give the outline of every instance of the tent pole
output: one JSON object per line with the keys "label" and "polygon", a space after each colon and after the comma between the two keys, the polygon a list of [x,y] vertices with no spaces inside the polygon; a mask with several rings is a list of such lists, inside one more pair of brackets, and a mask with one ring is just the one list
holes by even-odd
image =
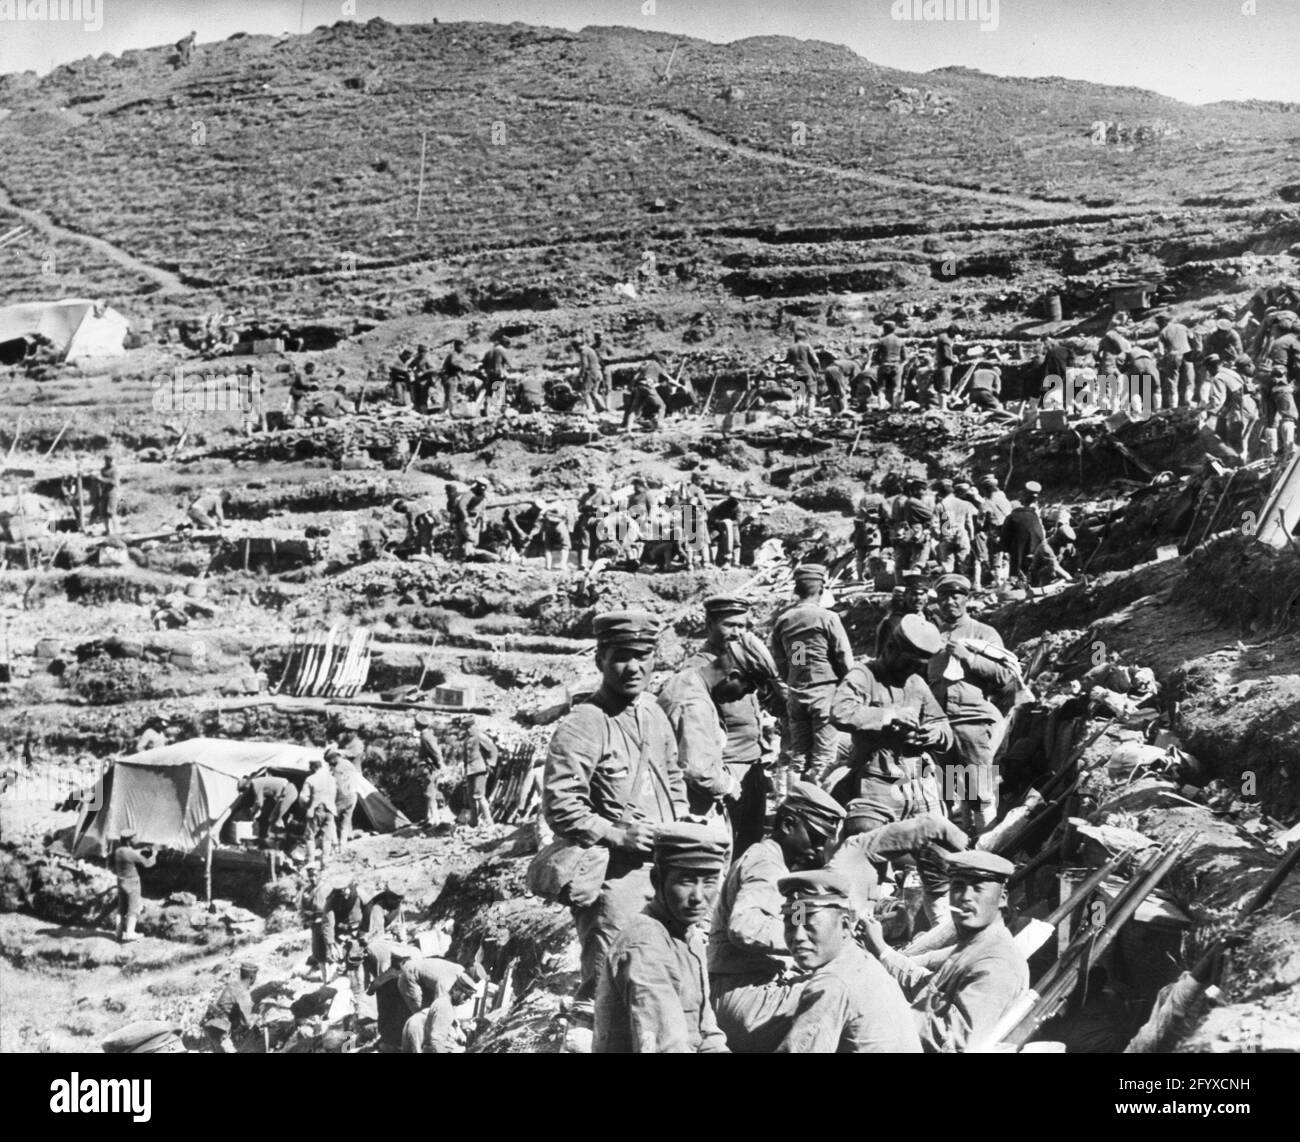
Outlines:
{"label": "tent pole", "polygon": [[212,903],[212,861],[213,847],[211,831],[208,832],[205,856],[205,894],[207,906],[211,909]]}

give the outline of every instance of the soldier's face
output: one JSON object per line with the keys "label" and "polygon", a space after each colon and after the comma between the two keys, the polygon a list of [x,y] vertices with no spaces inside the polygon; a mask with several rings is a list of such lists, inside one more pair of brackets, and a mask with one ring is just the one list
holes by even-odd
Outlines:
{"label": "soldier's face", "polygon": [[903,599],[904,604],[910,613],[920,613],[923,609],[928,596],[929,589],[927,585],[910,585],[905,588]]}
{"label": "soldier's face", "polygon": [[672,918],[684,927],[702,923],[711,917],[721,881],[721,875],[719,870],[665,869],[662,874],[661,894],[666,908]]}
{"label": "soldier's face", "polygon": [[737,701],[754,691],[756,687],[751,679],[735,671],[731,671],[720,681],[715,685],[712,691],[712,696],[717,703],[728,703]]}
{"label": "soldier's face", "polygon": [[838,907],[821,907],[805,902],[796,902],[785,916],[785,941],[798,967],[804,970],[815,970],[836,957],[842,949],[846,933],[845,912]]}
{"label": "soldier's face", "polygon": [[612,694],[628,699],[634,699],[646,689],[652,673],[654,664],[654,652],[635,648],[615,646],[598,652],[597,663],[602,675],[603,686]]}
{"label": "soldier's face", "polygon": [[961,593],[942,593],[938,601],[938,611],[941,617],[947,622],[954,622],[965,616],[967,608],[968,597]]}
{"label": "soldier's face", "polygon": [[960,933],[973,934],[986,928],[998,918],[1005,896],[1005,887],[1002,882],[990,880],[974,880],[958,877],[950,882],[950,909],[955,926]]}
{"label": "soldier's face", "polygon": [[723,642],[748,630],[749,626],[749,617],[744,614],[730,614],[714,618],[709,622],[708,632],[712,639]]}

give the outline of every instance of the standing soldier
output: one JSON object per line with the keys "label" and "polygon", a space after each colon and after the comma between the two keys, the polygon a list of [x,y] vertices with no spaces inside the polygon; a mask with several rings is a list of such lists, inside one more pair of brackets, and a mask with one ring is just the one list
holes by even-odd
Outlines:
{"label": "standing soldier", "polygon": [[577,387],[589,412],[606,412],[606,406],[603,396],[605,384],[604,370],[596,350],[591,345],[572,340],[569,348],[578,354],[578,368]]}
{"label": "standing soldier", "polygon": [[[958,493],[950,481],[944,479],[936,482],[936,519],[939,535],[937,560],[943,570],[963,573],[968,570],[974,546],[979,512],[975,505]],[[962,487],[969,490],[969,484],[963,483]]]}
{"label": "standing soldier", "polygon": [[[835,726],[853,736],[849,773],[831,791],[842,805],[856,800],[855,809],[882,825],[927,814],[943,815],[942,799],[933,758],[951,750],[954,733],[924,679],[928,663],[943,644],[938,630],[920,615],[904,615],[876,658],[857,664],[835,690],[832,711]],[[937,922],[941,899],[947,888],[940,859],[925,851],[917,858],[927,895],[926,908],[932,923]]]}
{"label": "standing soldier", "polygon": [[444,360],[440,374],[443,388],[443,401],[445,413],[450,417],[456,413],[457,399],[463,379],[474,374],[475,370],[471,362],[464,354],[465,342],[460,339],[455,339],[451,342],[452,350]]}
{"label": "standing soldier", "polygon": [[571,905],[581,949],[580,1001],[592,1001],[612,940],[654,895],[647,860],[659,825],[680,819],[687,811],[685,785],[672,729],[666,716],[646,690],[653,670],[659,623],[651,614],[637,611],[615,611],[595,617],[596,661],[602,680],[594,696],[574,708],[559,724],[549,746],[544,775],[543,814],[558,838],[579,845],[608,849],[608,864],[594,899]]}
{"label": "standing soldier", "polygon": [[951,325],[945,330],[940,332],[936,338],[934,356],[933,390],[937,395],[938,407],[943,410],[947,409],[948,397],[952,389],[954,370],[958,363],[956,352],[955,340],[958,330],[955,325]]}
{"label": "standing soldier", "polygon": [[484,382],[481,415],[485,417],[491,414],[498,390],[501,392],[500,403],[504,409],[511,366],[504,349],[500,344],[495,343],[486,351],[481,363],[481,370]]}
{"label": "standing soldier", "polygon": [[1194,359],[1196,346],[1194,335],[1182,322],[1172,321],[1168,315],[1161,315],[1155,319],[1160,331],[1158,339],[1162,354],[1160,369],[1163,404],[1164,408],[1190,407],[1193,402],[1195,379]]}
{"label": "standing soldier", "polygon": [[[749,845],[762,838],[766,815],[767,778],[762,764],[763,750],[762,702],[772,705],[782,701],[781,680],[774,674],[766,687],[738,698],[719,702],[718,710],[727,736],[721,759],[739,783],[739,800],[730,802],[727,807],[732,821],[735,855],[739,856]],[[750,602],[737,596],[719,595],[705,599],[705,641],[699,652],[687,659],[684,666],[702,666],[716,659],[733,639],[749,634]]]}
{"label": "standing soldier", "polygon": [[803,564],[794,570],[796,603],[777,618],[771,640],[772,655],[779,675],[788,687],[787,710],[789,730],[788,754],[806,778],[815,779],[829,770],[837,756],[838,734],[831,720],[831,703],[835,688],[853,666],[853,652],[839,616],[819,605],[828,573],[822,564]]}
{"label": "standing soldier", "polygon": [[347,844],[351,836],[352,818],[359,795],[357,770],[337,747],[330,747],[325,752],[325,760],[336,786],[335,809],[339,848]]}
{"label": "standing soldier", "polygon": [[998,810],[998,783],[993,761],[1007,726],[1003,709],[1011,704],[1019,675],[996,630],[967,616],[971,582],[964,575],[944,575],[936,584],[938,620],[943,645],[928,665],[929,687],[943,708],[955,738],[950,760],[963,766],[963,781],[955,793],[963,826],[972,837],[992,825]]}
{"label": "standing soldier", "polygon": [[486,792],[486,783],[489,772],[496,767],[499,755],[497,745],[482,729],[476,718],[471,724],[465,747],[466,755],[465,771],[470,811],[470,824],[473,828],[494,824]]}
{"label": "standing soldier", "polygon": [[658,699],[677,737],[678,756],[686,779],[689,805],[694,813],[708,814],[721,800],[735,806],[741,795],[741,775],[725,762],[729,736],[722,712],[724,706],[736,706],[753,697],[754,692],[776,681],[776,668],[766,648],[756,636],[742,630],[727,637],[718,653],[696,656],[666,681]]}
{"label": "standing soldier", "polygon": [[725,1053],[728,1048],[710,1007],[703,926],[709,921],[727,862],[727,837],[714,827],[693,823],[663,826],[654,840],[650,879],[654,896],[641,913],[628,918],[601,967],[594,1014],[593,1053]]}
{"label": "standing soldier", "polygon": [[804,329],[798,328],[795,332],[795,341],[787,353],[786,363],[793,366],[798,414],[810,415],[816,406],[819,380],[822,372],[821,363],[812,347],[809,343]]}
{"label": "standing soldier", "polygon": [[586,493],[578,500],[578,512],[574,535],[578,553],[578,567],[585,568],[595,561],[601,538],[602,525],[610,513],[612,498],[607,490],[597,481],[588,481]]}
{"label": "standing soldier", "polygon": [[116,534],[118,530],[118,515],[120,507],[120,478],[112,455],[106,455],[98,479],[96,513],[97,518],[104,522],[106,535]]}
{"label": "standing soldier", "polygon": [[136,927],[142,907],[142,891],[140,869],[153,867],[156,862],[156,855],[150,846],[135,847],[133,843],[136,835],[135,829],[125,829],[120,832],[113,853],[112,861],[118,888],[118,913],[117,936],[121,943],[137,941]]}
{"label": "standing soldier", "polygon": [[335,820],[337,789],[331,773],[321,757],[313,757],[309,763],[311,772],[305,781],[299,795],[299,800],[303,804],[306,821],[306,858],[309,865],[315,863],[317,839],[321,845],[321,857],[320,866],[323,870],[331,855],[335,842]]}
{"label": "standing soldier", "polygon": [[216,1052],[223,1053],[236,1053],[257,1024],[251,990],[256,984],[258,968],[255,963],[245,962],[240,965],[238,980],[227,984],[207,1009],[202,1026]]}
{"label": "standing soldier", "polygon": [[878,389],[885,401],[885,407],[897,409],[901,406],[903,395],[902,379],[904,366],[908,359],[908,350],[903,340],[896,335],[896,324],[886,320],[882,325],[882,336],[873,347],[872,362],[877,368]]}
{"label": "standing soldier", "polygon": [[433,728],[433,715],[422,712],[415,715],[415,726],[418,732],[418,746],[420,762],[425,774],[425,791],[427,802],[427,824],[437,824],[443,801],[438,782],[444,768],[444,758],[437,735]]}
{"label": "standing soldier", "polygon": [[926,493],[926,481],[918,476],[905,480],[905,492],[894,499],[890,513],[890,529],[894,553],[894,571],[896,578],[901,579],[905,573],[926,563],[930,557],[933,534],[934,503]]}

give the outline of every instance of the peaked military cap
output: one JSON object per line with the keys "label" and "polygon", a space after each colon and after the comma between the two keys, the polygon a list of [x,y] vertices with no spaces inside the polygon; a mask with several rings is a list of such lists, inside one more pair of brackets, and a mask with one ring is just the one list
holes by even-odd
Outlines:
{"label": "peaked military cap", "polygon": [[1006,881],[1015,871],[1015,865],[1005,858],[993,853],[980,850],[970,850],[946,854],[949,873],[954,876],[961,875],[968,879]]}
{"label": "peaked military cap", "polygon": [[661,825],[656,833],[653,849],[653,859],[662,867],[705,870],[721,870],[726,866],[730,851],[730,837],[720,827],[687,821]]}
{"label": "peaked military cap", "polygon": [[920,615],[909,614],[903,616],[895,629],[895,634],[907,648],[921,654],[932,655],[938,652],[942,645],[942,637],[936,627]]}
{"label": "peaked military cap", "polygon": [[592,623],[598,646],[626,646],[649,651],[655,648],[660,630],[659,622],[652,614],[643,611],[624,610],[608,612],[597,616]]}
{"label": "peaked military cap", "polygon": [[845,809],[820,787],[808,782],[796,781],[791,784],[789,795],[781,802],[781,808],[797,815],[824,836],[834,836],[845,817]]}
{"label": "peaked military cap", "polygon": [[714,595],[705,599],[703,604],[706,615],[710,617],[716,617],[734,614],[748,614],[751,609],[751,603],[747,600],[738,596],[730,595]]}
{"label": "peaked military cap", "polygon": [[788,914],[800,905],[807,907],[835,907],[847,910],[854,909],[851,900],[852,882],[844,873],[829,869],[821,869],[793,874],[779,879],[776,885],[787,901],[782,911]]}

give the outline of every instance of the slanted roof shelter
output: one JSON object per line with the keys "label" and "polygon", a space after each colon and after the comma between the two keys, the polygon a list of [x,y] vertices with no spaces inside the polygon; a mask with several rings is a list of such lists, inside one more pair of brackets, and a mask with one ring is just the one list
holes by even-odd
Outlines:
{"label": "slanted roof shelter", "polygon": [[[59,299],[0,307],[0,348],[20,342],[32,340],[38,335],[49,340],[64,360],[73,361],[89,357],[112,357],[124,354],[124,344],[130,325],[125,317],[103,303],[88,299]],[[7,360],[13,353],[5,353]]]}
{"label": "slanted roof shelter", "polygon": [[[215,844],[223,824],[241,798],[237,785],[241,778],[266,771],[278,776],[305,778],[309,771],[309,759],[321,756],[321,750],[280,743],[197,738],[149,750],[119,760],[106,771],[94,789],[93,810],[87,810],[74,831],[73,853],[79,857],[106,856],[123,829],[134,828],[137,842],[188,854],[203,849],[210,836]],[[410,822],[365,777],[359,777],[355,821],[378,832],[390,832]]]}

